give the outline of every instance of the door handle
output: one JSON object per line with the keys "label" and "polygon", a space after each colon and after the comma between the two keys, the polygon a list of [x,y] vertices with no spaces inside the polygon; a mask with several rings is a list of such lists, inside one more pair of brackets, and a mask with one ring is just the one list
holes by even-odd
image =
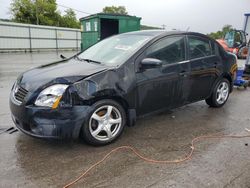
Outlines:
{"label": "door handle", "polygon": [[206,67],[201,67],[200,69],[201,71],[206,69],[204,68]]}
{"label": "door handle", "polygon": [[181,71],[179,74],[179,76],[186,77],[187,77],[187,71]]}

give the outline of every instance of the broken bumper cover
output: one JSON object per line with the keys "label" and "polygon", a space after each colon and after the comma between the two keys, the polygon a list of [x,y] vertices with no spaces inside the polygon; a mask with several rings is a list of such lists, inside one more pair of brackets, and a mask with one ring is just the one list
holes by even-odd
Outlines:
{"label": "broken bumper cover", "polygon": [[52,109],[44,107],[39,107],[32,105],[28,106],[22,105],[18,105],[10,99],[10,107],[12,115],[13,120],[16,125],[16,127],[24,133],[31,136],[39,138],[58,139],[78,139],[80,131],[85,119],[89,106],[76,106],[64,108]]}

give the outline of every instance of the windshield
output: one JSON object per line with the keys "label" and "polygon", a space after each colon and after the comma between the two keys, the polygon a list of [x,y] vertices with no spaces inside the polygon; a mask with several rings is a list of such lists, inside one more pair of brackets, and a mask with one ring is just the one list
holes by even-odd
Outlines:
{"label": "windshield", "polygon": [[78,57],[82,59],[90,60],[94,62],[99,62],[102,64],[108,65],[110,66],[119,65],[123,63],[127,60],[141,47],[148,41],[150,40],[152,36],[140,35],[126,34],[124,35],[118,35],[105,39],[89,48],[81,53]]}
{"label": "windshield", "polygon": [[246,42],[246,38],[244,37],[244,33],[241,31],[232,31],[228,32],[225,36],[225,40],[226,42],[229,47],[229,48],[238,47],[234,45],[237,44],[235,45],[245,44]]}
{"label": "windshield", "polygon": [[233,31],[229,31],[231,32],[226,33],[225,38],[226,44],[227,42],[228,47],[230,47],[230,48],[234,46],[234,40],[235,32]]}

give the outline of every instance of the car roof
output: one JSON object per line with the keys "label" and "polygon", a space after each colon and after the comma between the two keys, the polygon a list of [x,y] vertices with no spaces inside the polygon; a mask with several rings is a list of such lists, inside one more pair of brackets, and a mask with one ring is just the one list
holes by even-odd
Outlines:
{"label": "car roof", "polygon": [[152,36],[152,38],[164,36],[181,34],[185,34],[194,35],[207,38],[208,39],[210,38],[205,35],[200,33],[195,32],[183,31],[174,31],[158,30],[142,30],[140,31],[136,31],[125,33],[123,34],[126,35],[137,35]]}
{"label": "car roof", "polygon": [[141,31],[136,31],[124,33],[124,35],[142,35],[151,36],[155,36],[162,35],[160,34],[167,32],[163,30],[139,30]]}

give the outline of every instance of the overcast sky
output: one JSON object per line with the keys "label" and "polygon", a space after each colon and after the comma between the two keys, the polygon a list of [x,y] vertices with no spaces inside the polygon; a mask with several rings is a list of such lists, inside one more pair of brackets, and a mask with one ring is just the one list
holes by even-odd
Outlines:
{"label": "overcast sky", "polygon": [[[117,6],[121,5],[126,7],[129,14],[142,17],[142,24],[156,26],[160,27],[164,24],[167,30],[177,29],[182,30],[186,30],[189,26],[191,31],[196,31],[204,33],[207,33],[221,29],[223,25],[228,24],[233,25],[235,28],[242,29],[244,21],[244,13],[250,13],[250,0],[70,0],[57,0],[58,4],[74,8],[86,12],[93,13],[101,12],[103,7],[113,5]],[[9,9],[11,0],[0,0],[0,18],[10,18]],[[86,16],[88,15],[77,11],[77,18]],[[59,7],[62,13],[65,9],[63,7]]]}

